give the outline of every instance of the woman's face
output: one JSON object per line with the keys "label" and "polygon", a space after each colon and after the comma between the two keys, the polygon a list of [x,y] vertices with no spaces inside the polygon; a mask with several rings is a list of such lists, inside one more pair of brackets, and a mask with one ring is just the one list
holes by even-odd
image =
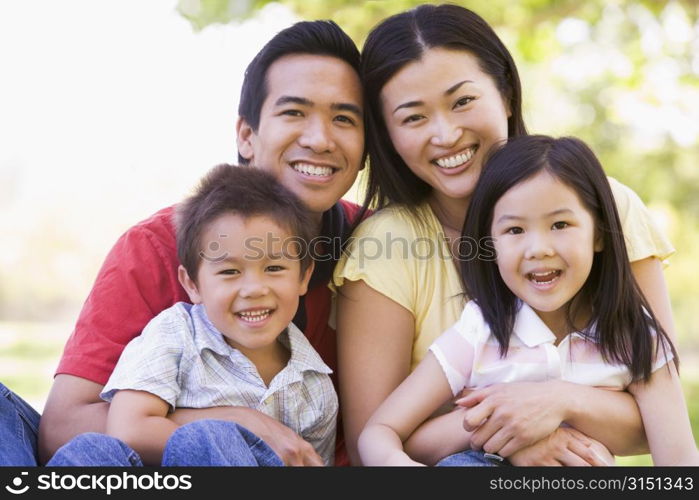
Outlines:
{"label": "woman's face", "polygon": [[492,145],[507,138],[508,130],[509,105],[505,103],[492,78],[480,69],[477,58],[467,51],[433,48],[426,51],[420,60],[408,64],[392,77],[381,91],[382,112],[393,145],[412,172],[432,187],[436,196],[458,199],[470,198],[481,171],[484,156]]}

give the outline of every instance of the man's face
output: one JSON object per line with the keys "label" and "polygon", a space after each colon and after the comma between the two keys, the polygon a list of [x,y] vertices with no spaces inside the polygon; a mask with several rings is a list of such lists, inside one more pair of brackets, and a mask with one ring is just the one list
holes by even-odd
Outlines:
{"label": "man's face", "polygon": [[359,171],[364,149],[364,132],[361,85],[358,76],[352,67],[343,61],[334,57],[304,54],[295,54],[281,57],[269,67],[266,78],[268,93],[261,109],[258,131],[253,131],[242,118],[238,124],[238,152],[253,165],[271,171],[283,184],[297,195],[312,211],[318,215],[332,207],[351,187]]}

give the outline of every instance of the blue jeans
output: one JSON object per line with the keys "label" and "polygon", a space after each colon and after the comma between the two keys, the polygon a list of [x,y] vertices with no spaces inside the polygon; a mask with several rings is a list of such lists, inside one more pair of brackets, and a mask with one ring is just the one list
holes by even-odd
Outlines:
{"label": "blue jeans", "polygon": [[37,439],[40,415],[27,403],[0,382],[0,466],[37,466]]}
{"label": "blue jeans", "polygon": [[449,456],[436,463],[436,466],[441,467],[485,467],[498,466],[500,464],[488,458],[483,451],[466,450]]}
{"label": "blue jeans", "polygon": [[[283,466],[283,462],[265,442],[245,428],[232,422],[213,420],[200,420],[185,425],[177,429],[169,439],[164,450],[161,466]],[[96,433],[87,433],[78,436],[60,448],[46,466],[142,466],[143,464],[138,454],[126,444],[116,438]]]}

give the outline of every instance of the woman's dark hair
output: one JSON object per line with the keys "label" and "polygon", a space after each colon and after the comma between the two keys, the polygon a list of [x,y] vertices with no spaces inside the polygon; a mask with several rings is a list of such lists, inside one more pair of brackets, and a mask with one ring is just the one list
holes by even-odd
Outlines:
{"label": "woman's dark hair", "polygon": [[[266,216],[288,231],[299,251],[298,255],[302,274],[311,265],[312,255],[308,248],[315,236],[313,220],[310,212],[294,193],[284,186],[271,173],[259,168],[221,164],[210,170],[202,179],[192,195],[177,205],[175,213],[176,235],[178,258],[192,280],[197,283],[197,275],[201,262],[205,258],[208,247],[200,240],[208,225],[223,214],[232,213],[246,219],[259,216]],[[226,235],[234,238],[238,235]]]}
{"label": "woman's dark hair", "polygon": [[[360,55],[355,43],[337,24],[329,20],[300,21],[276,34],[258,53],[248,66],[246,70],[241,90],[238,113],[255,132],[258,130],[261,110],[268,93],[267,74],[272,64],[283,57],[290,55],[303,54],[334,57],[345,62],[358,73]],[[239,154],[238,158],[239,164],[248,164],[247,160]]]}
{"label": "woman's dark hair", "polygon": [[466,51],[477,58],[481,70],[493,79],[504,101],[509,104],[511,115],[508,121],[508,136],[513,137],[527,134],[522,114],[521,86],[516,66],[510,53],[489,25],[479,16],[470,10],[456,5],[445,4],[441,5],[423,5],[385,19],[370,32],[361,54],[360,74],[364,88],[367,132],[367,142],[370,164],[367,189],[362,214],[371,206],[379,209],[391,203],[400,203],[412,210],[426,198],[432,187],[412,173],[395,149],[389,136],[382,114],[380,94],[387,82],[407,64],[420,60],[424,53],[431,48],[442,48]]}
{"label": "woman's dark hair", "polygon": [[[568,137],[560,138],[532,135],[512,139],[489,155],[473,194],[462,232],[464,236],[483,242],[491,238],[491,228],[495,205],[508,190],[542,172],[546,172],[576,192],[581,202],[593,217],[597,237],[601,238],[603,250],[595,253],[590,273],[582,288],[575,296],[568,311],[568,322],[571,327],[579,307],[589,307],[593,313],[583,331],[598,344],[604,360],[626,364],[634,380],[648,380],[651,374],[652,363],[660,348],[665,355],[669,346],[677,365],[678,357],[670,339],[657,320],[634,278],[628,258],[621,224],[610,185],[601,165],[592,150],[579,139]],[[518,310],[521,304],[502,279],[496,262],[492,257],[493,245],[480,245],[477,257],[461,260],[461,272],[465,292],[480,308],[484,318],[499,343],[501,355],[505,355]]]}

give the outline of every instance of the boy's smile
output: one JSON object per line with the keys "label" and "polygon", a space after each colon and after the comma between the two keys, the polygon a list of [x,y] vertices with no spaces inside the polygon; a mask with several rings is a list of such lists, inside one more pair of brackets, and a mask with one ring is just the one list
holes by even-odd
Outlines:
{"label": "boy's smile", "polygon": [[202,259],[197,275],[197,283],[191,282],[186,288],[193,302],[203,304],[211,323],[223,336],[225,341],[252,360],[268,351],[278,348],[276,340],[292,320],[296,312],[300,296],[306,293],[313,266],[309,267],[302,275],[298,249],[291,234],[266,216],[254,216],[246,219],[233,213],[226,213],[213,220],[204,230],[201,237]]}

